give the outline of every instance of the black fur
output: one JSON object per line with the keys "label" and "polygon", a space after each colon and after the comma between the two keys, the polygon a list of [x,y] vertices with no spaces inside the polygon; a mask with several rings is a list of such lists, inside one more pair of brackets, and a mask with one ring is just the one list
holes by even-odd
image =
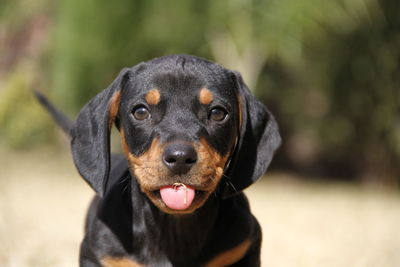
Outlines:
{"label": "black fur", "polygon": [[[238,73],[226,69],[214,63],[196,57],[184,55],[174,55],[156,59],[122,70],[114,82],[83,107],[71,131],[73,157],[79,172],[97,193],[90,207],[86,224],[86,233],[81,247],[80,266],[100,266],[105,257],[117,259],[127,259],[145,266],[206,266],[211,259],[249,239],[251,245],[233,266],[260,266],[261,229],[251,212],[246,198],[242,191],[263,175],[280,143],[280,138],[276,121],[266,107],[253,96]],[[202,205],[193,211],[184,214],[167,212],[158,206],[149,197],[149,193],[135,174],[135,167],[123,156],[110,156],[110,123],[114,122],[125,137],[126,148],[132,157],[140,157],[149,150],[154,140],[164,145],[176,142],[197,145],[204,141],[209,145],[211,153],[226,157],[224,175]],[[151,119],[140,121],[133,118],[132,109],[145,106],[151,115]],[[209,117],[210,110],[216,107],[224,109],[228,114],[222,122],[211,121]],[[155,87],[162,95],[156,105],[149,105],[145,100],[146,93]],[[206,104],[197,101],[200,88],[206,88],[213,93],[212,103]],[[110,117],[110,105],[115,105],[111,100],[117,92],[122,96],[118,104],[118,112],[115,118]],[[167,181],[191,184],[191,175],[171,175]],[[52,115],[65,129],[65,117]],[[159,177],[155,185],[161,186],[166,183],[166,177]],[[53,107],[39,95],[40,101],[48,107]],[[50,108],[51,114],[61,114],[53,108]],[[195,164],[206,164],[200,161]]]}

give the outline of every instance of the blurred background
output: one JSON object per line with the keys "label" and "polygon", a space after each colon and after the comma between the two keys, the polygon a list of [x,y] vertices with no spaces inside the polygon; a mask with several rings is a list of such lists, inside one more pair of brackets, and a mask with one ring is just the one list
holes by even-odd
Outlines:
{"label": "blurred background", "polygon": [[173,1],[133,0],[106,1],[102,0],[1,0],[0,10],[0,266],[77,266],[77,250],[82,237],[83,217],[92,193],[75,172],[69,153],[68,141],[32,97],[31,89],[43,91],[58,107],[74,118],[83,104],[109,84],[123,67],[168,54],[191,54],[207,58],[224,66],[241,72],[247,84],[275,115],[279,124],[283,142],[265,179],[248,189],[254,210],[264,227],[263,266],[400,266],[400,115],[400,0],[229,0],[211,1],[177,0]]}

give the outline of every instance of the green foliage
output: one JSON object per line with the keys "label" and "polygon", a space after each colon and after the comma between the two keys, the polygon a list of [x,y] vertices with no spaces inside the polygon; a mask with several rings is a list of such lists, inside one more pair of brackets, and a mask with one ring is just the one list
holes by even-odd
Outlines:
{"label": "green foliage", "polygon": [[[281,161],[303,169],[321,169],[327,167],[331,175],[341,174],[389,181],[398,180],[400,152],[400,120],[399,116],[400,88],[400,20],[398,14],[400,4],[399,0],[249,0],[192,1],[120,0],[115,1],[95,0],[61,0],[54,11],[43,7],[50,0],[42,0],[31,5],[33,10],[48,10],[55,17],[51,43],[52,47],[47,59],[49,63],[43,73],[48,74],[50,82],[49,88],[64,110],[76,113],[86,101],[107,86],[121,69],[155,57],[175,53],[193,54],[215,60],[227,67],[240,71],[248,84],[268,105],[278,117],[284,139],[284,146],[280,153]],[[8,141],[16,144],[25,140],[17,125],[27,125],[22,114],[25,107],[15,113],[23,122],[10,119],[15,101],[24,101],[34,108],[29,97],[24,96],[24,77],[17,72],[9,82],[0,106],[0,123],[8,126],[1,130],[1,136],[7,136]],[[31,2],[25,0],[6,1],[6,5],[0,8],[0,19],[18,29],[18,18],[27,18],[31,13],[21,7]],[[29,125],[34,132],[39,132],[40,125]],[[28,134],[26,141],[35,138],[36,134]],[[15,17],[11,16],[10,10],[18,11]]]}
{"label": "green foliage", "polygon": [[204,37],[205,18],[201,12],[203,5],[196,1],[175,1],[174,3],[149,0],[145,1],[141,0],[98,1],[92,0],[85,1],[75,0],[61,2],[58,11],[58,15],[54,35],[55,44],[53,53],[52,78],[52,86],[58,96],[64,100],[64,105],[68,108],[78,109],[92,96],[107,86],[122,68],[153,57],[174,53],[189,53],[202,55],[206,49],[206,43]]}
{"label": "green foliage", "polygon": [[[400,159],[400,144],[397,139],[400,133],[395,127],[399,123],[400,117],[399,111],[400,97],[400,80],[399,76],[400,70],[400,38],[399,40],[400,20],[396,17],[391,17],[390,13],[395,6],[385,6],[391,1],[382,1],[379,14],[370,12],[373,23],[366,21],[351,32],[344,35],[339,39],[329,45],[330,55],[335,55],[325,59],[326,70],[330,78],[325,85],[332,105],[326,117],[326,125],[340,118],[350,129],[347,137],[332,143],[327,142],[327,148],[332,152],[340,155],[348,161],[357,158],[359,163],[358,172],[373,172],[378,176],[396,176],[396,169],[392,167],[397,165]],[[349,151],[345,153],[336,149],[341,144],[348,144]],[[324,133],[335,131],[334,127]]]}
{"label": "green foliage", "polygon": [[[394,1],[385,0],[368,5],[358,12],[349,9],[344,16],[344,21],[320,21],[320,28],[326,29],[314,36],[307,34],[303,42],[303,52],[299,61],[288,61],[278,57],[275,64],[269,64],[261,83],[272,89],[266,94],[270,102],[277,103],[277,108],[287,132],[285,149],[298,164],[305,164],[299,155],[306,157],[305,163],[323,168],[327,164],[333,174],[344,175],[353,174],[364,179],[381,180],[391,183],[400,179],[398,175],[400,155],[399,107],[400,101],[400,41],[399,37],[400,27],[398,16],[391,14],[398,4]],[[309,142],[312,149],[305,154],[297,153],[302,146],[294,145],[299,139],[303,144]]]}
{"label": "green foliage", "polygon": [[52,129],[54,129],[53,124],[49,119],[49,117],[33,97],[30,86],[30,79],[29,72],[21,71],[12,74],[6,81],[6,85],[3,91],[0,92],[0,133],[1,141],[15,148],[25,148],[37,145],[51,142],[54,137]]}

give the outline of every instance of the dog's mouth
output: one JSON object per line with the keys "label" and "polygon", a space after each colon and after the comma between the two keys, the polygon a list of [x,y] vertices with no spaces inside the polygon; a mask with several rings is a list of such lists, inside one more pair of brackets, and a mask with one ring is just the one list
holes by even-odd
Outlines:
{"label": "dog's mouth", "polygon": [[198,208],[204,204],[210,194],[209,190],[204,190],[194,186],[182,183],[175,183],[171,185],[166,185],[159,188],[158,189],[145,192],[155,205],[162,210],[167,213],[172,214],[186,214],[194,212]]}
{"label": "dog's mouth", "polygon": [[205,204],[210,195],[215,191],[223,175],[228,158],[230,154],[222,155],[208,144],[206,140],[201,138],[198,143],[190,144],[186,142],[178,142],[166,144],[160,142],[159,138],[154,138],[149,148],[143,153],[137,156],[131,153],[124,137],[123,131],[121,131],[122,143],[130,165],[132,176],[136,178],[141,190],[149,199],[152,203],[162,211],[171,214],[186,214],[191,213]]}

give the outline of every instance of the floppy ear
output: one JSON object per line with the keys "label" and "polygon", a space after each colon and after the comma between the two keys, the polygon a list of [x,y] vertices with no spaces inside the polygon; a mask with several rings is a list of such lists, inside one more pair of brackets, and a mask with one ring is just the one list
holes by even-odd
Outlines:
{"label": "floppy ear", "polygon": [[121,93],[129,77],[130,69],[124,68],[110,86],[98,94],[83,107],[78,116],[74,126],[71,131],[72,140],[71,146],[74,162],[80,174],[99,195],[102,196],[106,187],[110,170],[110,131],[119,108]]}
{"label": "floppy ear", "polygon": [[239,73],[234,72],[234,78],[236,83],[239,114],[239,138],[228,169],[226,175],[229,181],[224,191],[224,198],[229,197],[238,193],[260,178],[266,171],[271,161],[276,150],[279,146],[281,142],[277,123],[273,116],[263,104],[255,98],[244,83],[242,78]]}

